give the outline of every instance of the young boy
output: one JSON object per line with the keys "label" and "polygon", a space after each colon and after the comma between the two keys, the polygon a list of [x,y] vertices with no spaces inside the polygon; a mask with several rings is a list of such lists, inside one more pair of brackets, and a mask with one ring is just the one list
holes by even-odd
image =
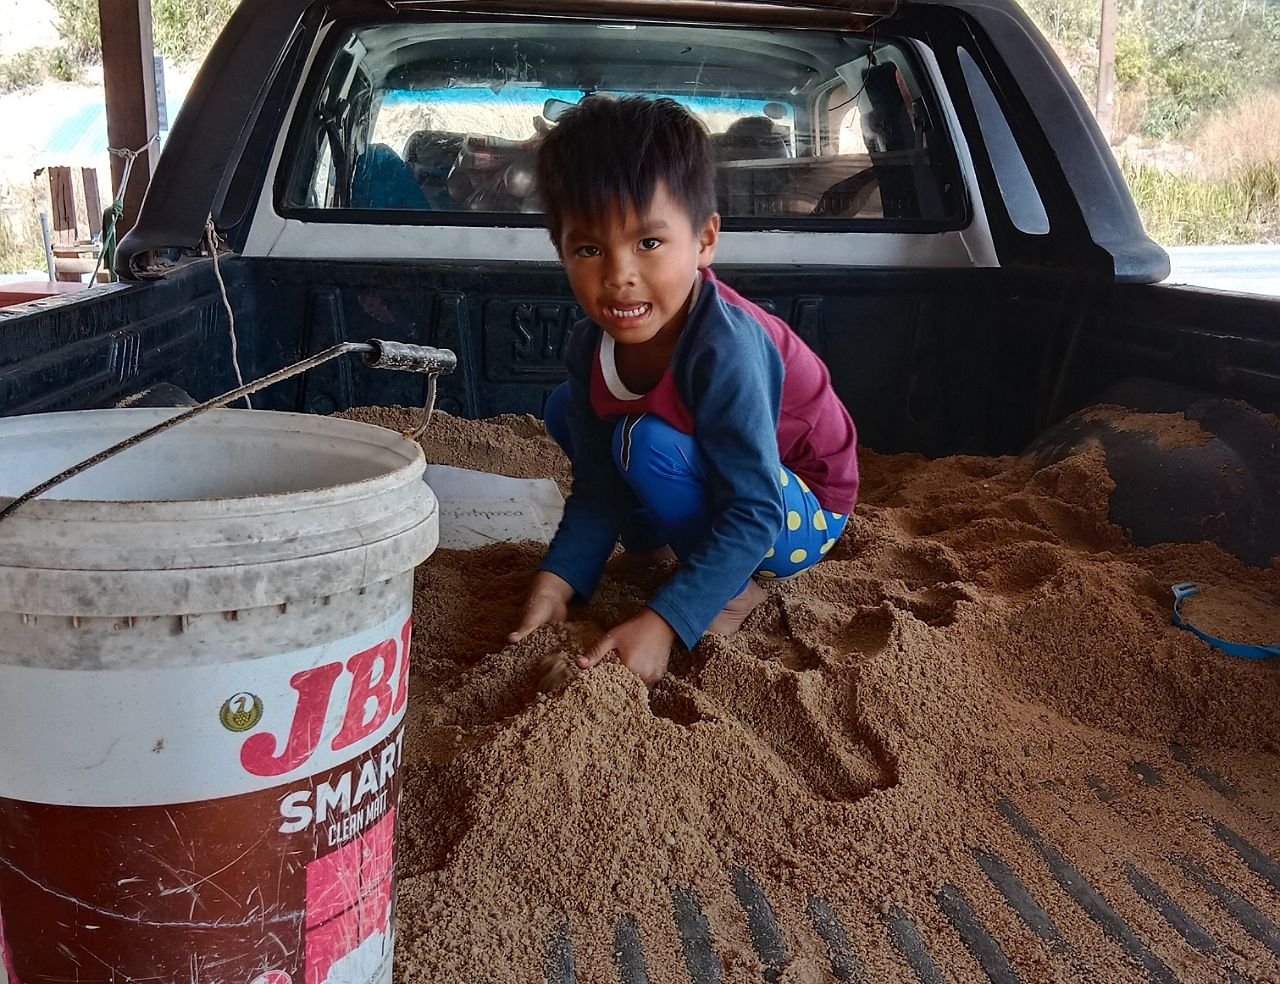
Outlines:
{"label": "young boy", "polygon": [[562,522],[531,587],[520,625],[509,637],[514,643],[542,624],[563,621],[573,597],[590,598],[620,534],[628,551],[674,552],[681,565],[637,615],[610,630],[577,661],[586,669],[613,652],[649,685],[664,675],[675,638],[692,648],[706,631],[731,634],[765,595],[752,578],[792,578],[824,557],[843,530],[858,490],[855,428],[817,357],[788,326],[718,281],[710,271],[720,230],[708,134],[696,119],[670,99],[590,97],[563,115],[539,149],[538,178],[549,231],[586,318],[574,328],[565,355],[570,378],[547,401],[546,425],[573,462],[573,487]]}

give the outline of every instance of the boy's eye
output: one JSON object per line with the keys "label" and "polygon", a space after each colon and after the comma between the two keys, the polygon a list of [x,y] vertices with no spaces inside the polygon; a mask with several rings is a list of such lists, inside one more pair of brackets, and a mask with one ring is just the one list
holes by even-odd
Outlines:
{"label": "boy's eye", "polygon": [[660,239],[650,237],[641,240],[639,244],[641,251],[650,251],[658,248],[662,244]]}
{"label": "boy's eye", "polygon": [[598,247],[591,245],[580,245],[575,250],[575,255],[579,257],[594,257],[600,255],[600,251]]}

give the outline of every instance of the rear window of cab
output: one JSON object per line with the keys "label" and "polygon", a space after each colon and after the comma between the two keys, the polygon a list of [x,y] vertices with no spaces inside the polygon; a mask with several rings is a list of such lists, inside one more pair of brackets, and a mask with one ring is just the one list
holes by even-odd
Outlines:
{"label": "rear window of cab", "polygon": [[718,206],[727,228],[798,228],[854,222],[931,231],[962,226],[965,211],[952,146],[908,41],[833,32],[580,22],[449,23],[422,21],[340,29],[316,67],[290,134],[276,192],[280,214],[312,221],[539,225],[541,208],[533,167],[538,142],[564,110],[592,93],[674,98],[697,116],[709,130],[715,162]]}

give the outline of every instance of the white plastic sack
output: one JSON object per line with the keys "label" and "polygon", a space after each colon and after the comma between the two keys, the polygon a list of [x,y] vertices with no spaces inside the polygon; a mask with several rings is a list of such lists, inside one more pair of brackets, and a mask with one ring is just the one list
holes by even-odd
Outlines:
{"label": "white plastic sack", "polygon": [[479,546],[498,541],[533,540],[549,544],[557,528],[564,511],[564,499],[555,482],[548,479],[518,479],[448,466],[427,464],[424,479],[440,501],[440,547],[461,549]]}

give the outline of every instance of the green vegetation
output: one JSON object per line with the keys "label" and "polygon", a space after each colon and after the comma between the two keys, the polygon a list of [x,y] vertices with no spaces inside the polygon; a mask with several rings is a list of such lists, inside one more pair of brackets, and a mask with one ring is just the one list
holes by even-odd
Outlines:
{"label": "green vegetation", "polygon": [[1197,121],[1190,145],[1194,166],[1178,172],[1141,164],[1131,160],[1122,161],[1125,173],[1150,233],[1158,240],[1169,245],[1280,241],[1280,88],[1246,94],[1228,108]]}
{"label": "green vegetation", "polygon": [[[1151,236],[1166,245],[1280,241],[1280,10],[1275,0],[1120,0],[1116,45],[1116,107],[1113,140],[1126,147],[1122,166]],[[1095,100],[1101,0],[1020,0],[1033,20],[1053,44],[1087,100]],[[1167,142],[1182,146],[1181,156],[1133,149],[1127,138]]]}
{"label": "green vegetation", "polygon": [[201,60],[238,4],[236,0],[153,0],[153,29],[157,48],[165,56],[178,61]]}
{"label": "green vegetation", "polygon": [[1148,233],[1160,243],[1167,245],[1218,244],[1256,242],[1280,238],[1280,162],[1257,163],[1240,166],[1225,178],[1206,178],[1176,173],[1125,161],[1122,168],[1143,217]]}
{"label": "green vegetation", "polygon": [[[238,0],[152,0],[153,39],[157,50],[166,57],[179,62],[200,61],[236,6]],[[101,36],[98,15],[98,0],[50,0],[59,17],[59,30],[71,51],[82,61],[94,60],[99,56]]]}
{"label": "green vegetation", "polygon": [[[1119,0],[1119,22],[1116,44],[1116,72],[1121,104],[1132,108],[1119,119],[1121,130],[1157,138],[1182,137],[1191,132],[1204,114],[1223,109],[1254,88],[1280,80],[1280,5],[1260,0]],[[1080,88],[1091,100],[1094,94],[1101,0],[1021,0],[1029,15],[1057,48]]]}
{"label": "green vegetation", "polygon": [[98,4],[95,0],[50,0],[58,18],[58,31],[71,54],[83,64],[97,61],[100,57],[101,41]]}
{"label": "green vegetation", "polygon": [[[80,79],[84,66],[99,61],[101,43],[98,0],[50,0],[58,16],[58,29],[63,41],[60,47],[30,49],[0,59],[0,95],[36,85],[49,78],[70,82]],[[153,35],[156,49],[167,58],[182,63],[201,61],[239,0],[153,0]]]}
{"label": "green vegetation", "polygon": [[0,211],[0,273],[20,273],[28,271],[45,269],[46,263],[38,221],[32,217],[34,208],[14,211],[11,218]]}
{"label": "green vegetation", "polygon": [[33,48],[0,59],[0,94],[16,91],[35,85],[50,77],[65,81],[74,81],[79,77],[80,63],[67,48]]}
{"label": "green vegetation", "polygon": [[0,93],[13,92],[37,84],[47,76],[47,67],[38,56],[39,50],[27,50],[0,59]]}
{"label": "green vegetation", "polygon": [[[58,29],[63,41],[60,47],[30,49],[0,59],[0,95],[36,85],[49,78],[70,82],[80,79],[84,66],[99,61],[101,43],[98,0],[50,0],[58,16]],[[153,36],[157,51],[176,62],[201,61],[239,0],[153,0]]]}

